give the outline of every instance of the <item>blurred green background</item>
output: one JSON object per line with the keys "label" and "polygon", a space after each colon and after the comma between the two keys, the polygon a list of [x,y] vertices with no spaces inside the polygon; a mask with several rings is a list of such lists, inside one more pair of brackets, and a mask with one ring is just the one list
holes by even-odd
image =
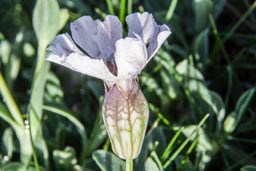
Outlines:
{"label": "blurred green background", "polygon": [[[121,20],[131,12],[141,12],[146,11],[152,13],[158,23],[167,24],[173,32],[157,54],[139,77],[140,85],[150,105],[150,117],[147,131],[141,154],[134,162],[134,171],[211,171],[215,170],[228,171],[234,170],[249,171],[256,171],[256,100],[255,96],[256,88],[256,1],[250,0],[108,0],[36,0],[0,0],[0,7],[0,118],[0,171],[47,170],[66,171],[116,171],[125,169],[125,162],[119,159],[112,153],[109,141],[101,117],[101,108],[104,92],[102,81],[71,71],[67,69],[45,61],[47,53],[46,48],[54,37],[59,33],[70,32],[69,23],[84,15],[89,15],[96,19],[103,20],[105,15],[110,14],[119,16]],[[124,27],[127,34],[127,27],[124,22]]]}

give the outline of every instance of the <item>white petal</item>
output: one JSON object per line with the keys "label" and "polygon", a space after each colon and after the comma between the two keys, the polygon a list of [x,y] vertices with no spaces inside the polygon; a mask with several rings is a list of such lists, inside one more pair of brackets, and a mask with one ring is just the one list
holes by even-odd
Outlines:
{"label": "white petal", "polygon": [[118,78],[121,79],[131,79],[136,77],[141,71],[145,65],[147,61],[147,53],[145,45],[141,39],[128,37],[124,39],[120,39],[116,42],[116,46],[115,59],[116,63],[118,72]]}
{"label": "white petal", "polygon": [[104,22],[102,22],[98,20],[94,20],[89,16],[84,16],[71,23],[71,28],[72,36],[77,44],[83,49],[93,58],[108,60],[114,59],[113,58],[113,54],[115,50],[115,42],[122,37],[122,26],[119,20],[116,16],[110,16],[110,15],[105,18]]}
{"label": "white petal", "polygon": [[136,35],[138,35],[143,38],[143,42],[147,45],[148,57],[148,61],[152,58],[161,46],[162,44],[171,33],[169,28],[165,25],[157,25],[152,15],[146,12],[142,13],[143,14],[137,13],[131,14],[125,18],[128,25],[129,29],[128,37],[136,37]]}
{"label": "white petal", "polygon": [[52,52],[47,56],[47,60],[64,66],[69,68],[75,71],[91,76],[107,81],[114,81],[116,78],[108,69],[103,60],[93,59],[83,54],[76,46],[68,34],[63,34],[56,37],[56,38],[49,47],[49,48]]}

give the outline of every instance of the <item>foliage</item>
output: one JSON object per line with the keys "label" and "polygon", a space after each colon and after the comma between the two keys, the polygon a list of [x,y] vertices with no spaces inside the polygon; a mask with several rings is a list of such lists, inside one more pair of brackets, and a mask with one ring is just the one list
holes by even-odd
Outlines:
{"label": "foliage", "polygon": [[95,18],[102,18],[108,14],[118,15],[122,22],[128,13],[140,11],[147,11],[152,13],[159,23],[165,23],[171,28],[172,34],[150,64],[139,77],[141,86],[150,106],[150,116],[148,128],[141,153],[134,163],[134,171],[195,170],[239,170],[243,171],[256,170],[256,141],[255,137],[256,123],[256,88],[255,84],[256,60],[256,18],[255,13],[256,1],[243,0],[239,1],[229,0],[146,0],[108,0],[104,1],[82,0],[50,0],[18,1],[0,0],[1,25],[0,34],[0,157],[0,170],[7,171],[47,170],[88,171],[108,171],[125,170],[125,162],[115,156],[112,152],[105,128],[101,118],[101,108],[104,90],[101,81],[78,74],[56,65],[51,65],[45,59],[47,52],[46,48],[57,33],[69,32],[69,22],[83,15],[89,15]]}

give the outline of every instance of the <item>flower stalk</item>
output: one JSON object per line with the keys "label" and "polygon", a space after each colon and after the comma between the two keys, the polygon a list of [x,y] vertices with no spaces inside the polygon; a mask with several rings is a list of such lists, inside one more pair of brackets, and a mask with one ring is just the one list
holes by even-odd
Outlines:
{"label": "flower stalk", "polygon": [[133,171],[133,160],[131,159],[132,160],[128,159],[126,161],[126,171]]}

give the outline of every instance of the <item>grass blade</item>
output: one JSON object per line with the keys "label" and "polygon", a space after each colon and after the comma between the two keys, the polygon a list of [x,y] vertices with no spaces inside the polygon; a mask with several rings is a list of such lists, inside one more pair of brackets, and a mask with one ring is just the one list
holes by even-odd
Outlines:
{"label": "grass blade", "polygon": [[185,127],[181,127],[175,134],[169,143],[167,147],[161,157],[161,161],[165,161],[167,159],[171,152],[173,146],[179,136],[182,132],[184,128]]}
{"label": "grass blade", "polygon": [[229,39],[238,28],[244,21],[253,11],[256,7],[256,1],[254,1],[254,2],[249,8],[242,16],[234,25],[228,33],[224,38],[223,40],[224,42]]}
{"label": "grass blade", "polygon": [[199,123],[192,133],[189,135],[190,136],[186,138],[186,139],[180,146],[167,161],[164,163],[163,168],[167,168],[169,165],[178,155],[184,148],[188,143],[194,135],[204,123],[209,116],[209,114],[206,114],[203,118]]}
{"label": "grass blade", "polygon": [[111,15],[115,15],[115,14],[112,2],[111,0],[106,0],[107,5],[109,12]]}
{"label": "grass blade", "polygon": [[1,71],[0,73],[0,92],[10,112],[10,113],[15,121],[19,126],[23,126],[23,122],[22,115],[11,93],[8,88],[6,83],[3,77]]}
{"label": "grass blade", "polygon": [[124,24],[125,14],[126,7],[125,9],[126,5],[126,0],[121,0],[120,6],[119,17],[120,20],[122,24]]}
{"label": "grass blade", "polygon": [[175,10],[175,9],[177,5],[178,0],[172,0],[170,4],[169,8],[165,17],[165,21],[166,19],[167,21],[171,19]]}

